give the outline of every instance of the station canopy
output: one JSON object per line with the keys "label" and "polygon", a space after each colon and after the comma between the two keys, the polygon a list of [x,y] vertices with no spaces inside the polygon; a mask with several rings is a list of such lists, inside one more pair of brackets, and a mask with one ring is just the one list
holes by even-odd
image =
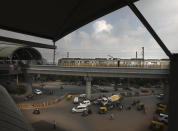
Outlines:
{"label": "station canopy", "polygon": [[12,31],[24,34],[35,36],[52,40],[56,41],[75,30],[86,24],[90,22],[111,12],[121,8],[127,5],[127,2],[134,2],[138,0],[5,0],[0,2],[1,6],[0,11],[0,18],[1,16],[0,25],[0,29]]}

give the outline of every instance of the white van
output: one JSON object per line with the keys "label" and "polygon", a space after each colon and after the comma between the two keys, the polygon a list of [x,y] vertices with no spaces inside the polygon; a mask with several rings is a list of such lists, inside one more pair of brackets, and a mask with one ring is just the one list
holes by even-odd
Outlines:
{"label": "white van", "polygon": [[79,102],[79,98],[78,97],[74,97],[74,101],[73,102],[74,104],[78,104]]}

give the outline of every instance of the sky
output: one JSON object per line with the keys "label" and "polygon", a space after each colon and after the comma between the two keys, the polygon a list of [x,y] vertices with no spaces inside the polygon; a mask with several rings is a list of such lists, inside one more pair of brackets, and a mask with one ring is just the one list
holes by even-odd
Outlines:
{"label": "sky", "polygon": [[[118,58],[135,58],[136,50],[138,53],[138,58],[142,58],[142,47],[144,47],[145,53],[145,58],[156,58],[154,59],[168,58],[153,38],[130,9],[128,7],[124,7],[107,15],[96,20],[88,24],[69,34],[56,42],[57,47],[56,54],[56,61],[61,58],[67,57],[67,52],[69,52],[69,57],[74,58],[109,58],[109,55]],[[178,53],[178,16],[178,0],[141,0],[135,3],[135,4],[165,44],[172,53]],[[51,43],[51,41],[34,37],[30,37],[25,35],[14,34],[10,34],[4,30],[0,30],[0,35],[8,35],[12,37],[20,38],[28,40],[47,43]],[[38,49],[42,54],[48,61],[52,61],[53,50],[42,49]]]}

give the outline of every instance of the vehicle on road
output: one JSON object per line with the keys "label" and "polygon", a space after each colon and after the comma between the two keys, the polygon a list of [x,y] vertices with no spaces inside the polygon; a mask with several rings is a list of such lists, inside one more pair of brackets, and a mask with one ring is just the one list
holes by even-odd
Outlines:
{"label": "vehicle on road", "polygon": [[79,98],[78,97],[74,97],[74,101],[73,102],[74,104],[78,104],[79,102]]}
{"label": "vehicle on road", "polygon": [[101,101],[102,106],[104,106],[108,103],[108,99],[105,97],[103,97]]}
{"label": "vehicle on road", "polygon": [[111,102],[109,102],[105,105],[107,108],[107,110],[110,110],[114,108],[115,106],[115,104]]}
{"label": "vehicle on road", "polygon": [[157,97],[158,99],[163,100],[164,96],[164,94],[159,94]]}
{"label": "vehicle on road", "polygon": [[81,103],[79,104],[82,106],[87,106],[91,105],[91,104],[90,100],[86,100]]}
{"label": "vehicle on road", "polygon": [[161,107],[157,107],[156,112],[158,114],[163,113],[164,114],[168,111],[166,109],[168,108]]}
{"label": "vehicle on road", "polygon": [[167,105],[166,105],[162,103],[158,103],[157,106],[163,108],[167,108]]}
{"label": "vehicle on road", "polygon": [[98,99],[93,102],[94,104],[99,105],[101,104],[102,99]]}
{"label": "vehicle on road", "polygon": [[80,94],[79,97],[82,98],[86,98],[86,94]]}
{"label": "vehicle on road", "polygon": [[27,96],[23,99],[26,101],[26,100],[33,99],[34,95],[35,94],[32,94]]}
{"label": "vehicle on road", "polygon": [[72,97],[72,95],[70,94],[68,95],[67,96],[67,100],[70,100]]}
{"label": "vehicle on road", "polygon": [[166,124],[168,124],[168,115],[166,114],[160,113],[159,118],[158,116],[157,120]]}
{"label": "vehicle on road", "polygon": [[107,112],[107,107],[99,107],[99,109],[98,113],[101,114],[106,114]]}
{"label": "vehicle on road", "polygon": [[153,131],[164,131],[165,126],[164,123],[157,121],[152,121],[150,127]]}
{"label": "vehicle on road", "polygon": [[34,89],[33,93],[34,91],[34,94],[39,95],[43,94],[42,93],[42,91],[38,89]]}
{"label": "vehicle on road", "polygon": [[114,102],[119,100],[120,99],[120,95],[113,95],[109,97],[108,96],[108,100],[111,102]]}
{"label": "vehicle on road", "polygon": [[148,89],[144,88],[141,88],[141,92],[144,93],[148,93],[149,92]]}
{"label": "vehicle on road", "polygon": [[33,112],[33,114],[40,114],[40,112],[38,108],[35,108]]}
{"label": "vehicle on road", "polygon": [[74,107],[72,108],[72,112],[80,112],[87,111],[87,106],[82,105],[78,105],[80,106]]}

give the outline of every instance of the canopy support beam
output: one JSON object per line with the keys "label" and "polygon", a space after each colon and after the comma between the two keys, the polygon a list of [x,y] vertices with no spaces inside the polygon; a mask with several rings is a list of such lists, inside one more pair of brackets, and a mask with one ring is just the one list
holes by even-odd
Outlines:
{"label": "canopy support beam", "polygon": [[170,87],[169,88],[169,97],[168,112],[169,116],[168,121],[169,121],[168,130],[171,131],[175,129],[178,129],[178,112],[177,114],[178,106],[178,101],[177,103],[178,95],[177,96],[178,88],[177,89],[178,82],[177,80],[178,76],[178,54],[172,54],[164,44],[162,41],[150,25],[146,20],[144,17],[133,3],[128,3],[128,5],[130,8],[135,14],[142,23],[147,29],[163,50],[170,59],[170,68],[169,83]]}
{"label": "canopy support beam", "polygon": [[130,8],[135,14],[142,23],[153,37],[157,42],[159,45],[170,59],[172,56],[172,54],[171,53],[159,37],[147,21],[141,13],[134,4],[135,3],[128,3],[128,5]]}
{"label": "canopy support beam", "polygon": [[[21,40],[13,38],[9,38],[4,36],[0,36],[0,41],[5,41],[4,42],[4,43],[2,42],[2,44],[19,45],[24,45],[32,47],[43,48],[51,49],[55,49],[56,47],[56,46],[44,44],[36,42],[27,41],[25,40]],[[10,43],[5,43],[7,42],[8,42]]]}

